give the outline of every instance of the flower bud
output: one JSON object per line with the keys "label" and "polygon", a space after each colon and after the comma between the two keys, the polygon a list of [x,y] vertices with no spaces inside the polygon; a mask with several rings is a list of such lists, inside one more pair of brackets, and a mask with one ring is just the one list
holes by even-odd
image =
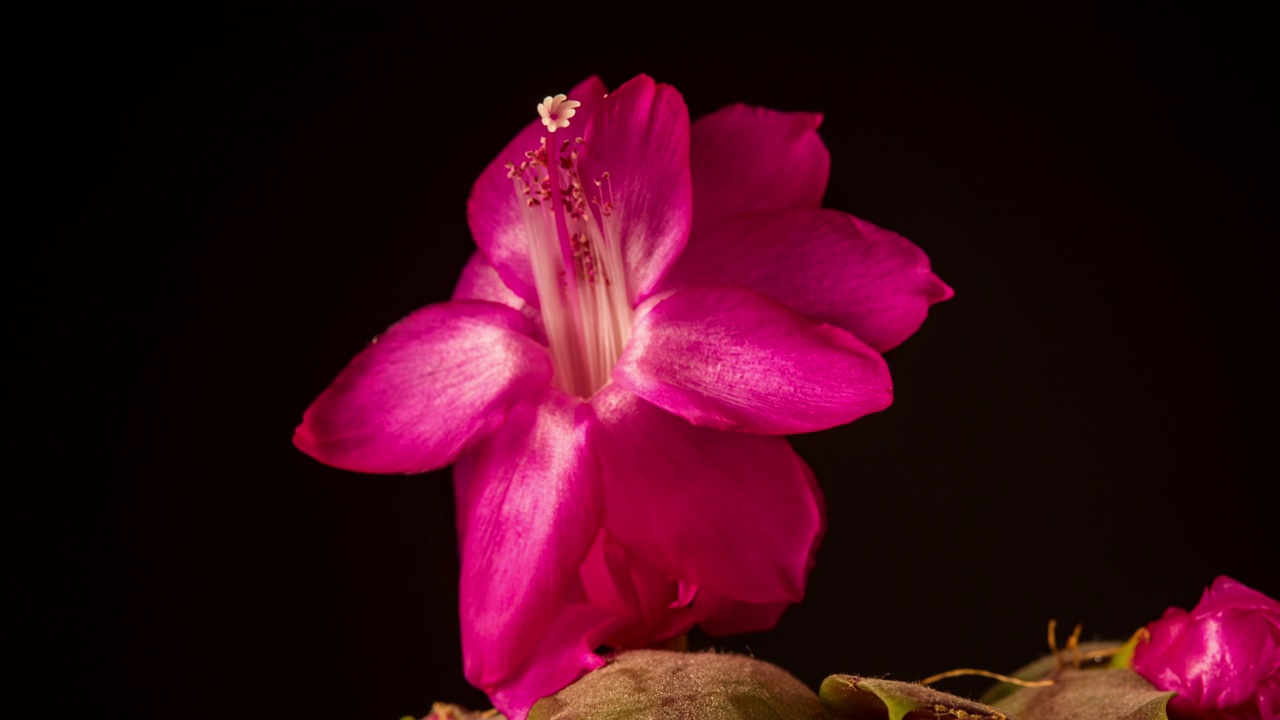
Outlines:
{"label": "flower bud", "polygon": [[827,717],[815,693],[781,668],[746,656],[705,652],[683,652],[648,650],[636,650],[618,654],[605,667],[591,672],[553,696],[540,700],[529,713],[528,720],[727,720],[822,720]]}
{"label": "flower bud", "polygon": [[1225,576],[1220,576],[1205,591],[1198,605],[1190,613],[1175,607],[1169,608],[1162,618],[1149,624],[1150,642],[1140,642],[1134,650],[1132,668],[1158,688],[1176,692],[1168,707],[1173,720],[1277,720],[1280,716],[1280,602]]}

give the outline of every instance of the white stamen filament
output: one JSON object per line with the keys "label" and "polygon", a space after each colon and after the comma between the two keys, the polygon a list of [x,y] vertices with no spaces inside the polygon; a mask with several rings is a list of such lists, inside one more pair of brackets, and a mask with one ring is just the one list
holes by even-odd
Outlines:
{"label": "white stamen filament", "polygon": [[[508,170],[520,199],[535,284],[554,367],[556,385],[569,394],[588,398],[605,385],[631,333],[632,311],[628,299],[622,255],[619,210],[613,203],[612,187],[607,174],[592,185],[590,195],[577,171],[578,145],[583,141],[556,143],[547,134],[538,149],[526,154],[530,160]],[[548,134],[555,130],[547,124]]]}

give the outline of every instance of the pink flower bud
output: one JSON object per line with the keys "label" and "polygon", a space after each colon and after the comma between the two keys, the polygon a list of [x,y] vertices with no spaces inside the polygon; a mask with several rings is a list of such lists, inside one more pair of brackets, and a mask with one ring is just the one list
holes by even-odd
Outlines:
{"label": "pink flower bud", "polygon": [[1168,707],[1173,720],[1280,720],[1280,602],[1225,576],[1218,576],[1191,613],[1171,606],[1162,618],[1149,624],[1150,641],[1136,646],[1131,667],[1159,689],[1176,692]]}

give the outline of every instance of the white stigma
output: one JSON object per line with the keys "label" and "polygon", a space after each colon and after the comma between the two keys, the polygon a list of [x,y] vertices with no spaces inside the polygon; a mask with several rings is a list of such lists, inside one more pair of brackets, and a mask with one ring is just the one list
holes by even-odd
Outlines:
{"label": "white stigma", "polygon": [[576,109],[582,104],[577,101],[567,99],[566,94],[558,94],[553,97],[548,96],[536,106],[542,122],[549,132],[553,133],[557,130],[565,128],[569,125],[569,121],[576,113]]}

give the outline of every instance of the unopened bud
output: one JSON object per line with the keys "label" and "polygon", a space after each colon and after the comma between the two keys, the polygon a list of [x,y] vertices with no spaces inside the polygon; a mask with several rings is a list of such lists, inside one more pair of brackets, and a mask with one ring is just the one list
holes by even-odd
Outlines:
{"label": "unopened bud", "polygon": [[539,701],[528,715],[528,720],[823,720],[828,717],[814,692],[788,673],[777,666],[746,656],[705,652],[682,652],[651,650],[636,650],[618,654],[607,666],[589,673],[557,694]]}

